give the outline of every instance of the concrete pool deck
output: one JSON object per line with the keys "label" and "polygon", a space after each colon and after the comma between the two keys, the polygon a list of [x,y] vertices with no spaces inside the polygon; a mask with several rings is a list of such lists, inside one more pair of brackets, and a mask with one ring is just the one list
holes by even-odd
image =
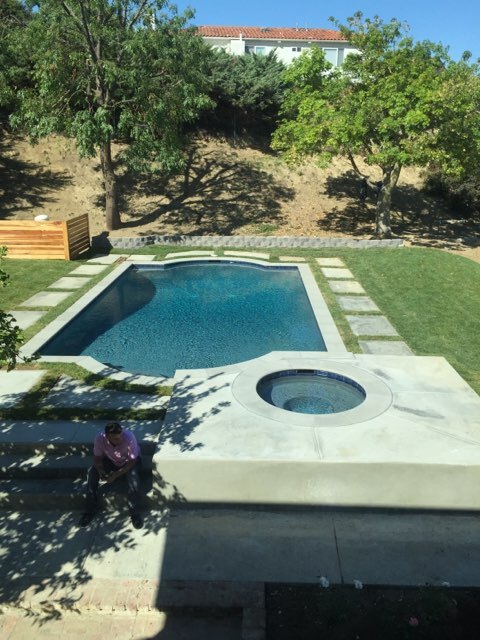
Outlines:
{"label": "concrete pool deck", "polygon": [[[480,398],[442,357],[359,355],[329,356],[325,354],[278,352],[238,366],[237,371],[207,370],[178,371],[162,433],[161,445],[154,457],[154,466],[161,482],[171,483],[188,502],[207,503],[373,507],[480,510]],[[364,411],[359,420],[337,426],[322,426],[322,415],[310,426],[305,426],[303,416],[266,405],[260,414],[257,400],[250,404],[235,394],[236,380],[247,372],[254,382],[267,372],[299,368],[336,369],[350,370],[353,380],[361,374],[376,378],[386,390],[382,407],[367,394]]]}

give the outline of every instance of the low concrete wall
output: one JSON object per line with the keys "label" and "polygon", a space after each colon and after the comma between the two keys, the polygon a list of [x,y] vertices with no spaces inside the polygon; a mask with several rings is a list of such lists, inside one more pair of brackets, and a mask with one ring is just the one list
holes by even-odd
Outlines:
{"label": "low concrete wall", "polygon": [[174,235],[152,235],[137,237],[116,237],[105,233],[92,237],[92,246],[95,250],[117,248],[128,249],[139,248],[150,245],[197,246],[245,248],[297,248],[314,249],[334,247],[362,248],[385,247],[397,248],[403,245],[403,239],[391,239],[385,240],[318,237],[257,236],[196,236]]}

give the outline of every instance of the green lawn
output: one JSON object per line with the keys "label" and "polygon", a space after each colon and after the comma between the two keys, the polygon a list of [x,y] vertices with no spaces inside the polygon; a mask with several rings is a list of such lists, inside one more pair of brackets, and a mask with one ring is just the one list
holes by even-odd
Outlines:
{"label": "green lawn", "polygon": [[[480,391],[480,265],[460,256],[429,248],[371,249],[364,250],[331,248],[320,250],[285,249],[269,251],[272,261],[280,255],[304,256],[310,264],[345,341],[347,348],[359,352],[358,343],[315,261],[316,257],[341,257],[370,296],[395,327],[402,338],[417,355],[443,355],[479,394]],[[0,306],[4,309],[12,308],[70,271],[81,262],[7,260],[3,263],[11,276],[12,284],[1,291]],[[41,323],[25,333],[27,338],[84,293],[84,289],[71,295],[64,304],[48,312]],[[161,257],[172,251],[181,251],[182,247],[143,247],[138,253],[153,253]],[[105,275],[106,271],[91,281],[92,285]]]}

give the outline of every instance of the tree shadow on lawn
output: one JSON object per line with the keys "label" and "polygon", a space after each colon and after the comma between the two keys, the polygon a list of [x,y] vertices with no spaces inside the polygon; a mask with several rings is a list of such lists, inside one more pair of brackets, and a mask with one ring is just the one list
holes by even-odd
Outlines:
{"label": "tree shadow on lawn", "polygon": [[[281,203],[293,199],[294,190],[275,182],[271,175],[239,160],[235,153],[228,154],[216,152],[200,153],[197,146],[192,146],[188,152],[183,172],[177,176],[153,175],[140,175],[126,171],[120,178],[121,210],[128,211],[130,219],[123,224],[123,228],[137,228],[140,235],[152,233],[152,229],[142,233],[141,226],[158,223],[153,232],[162,232],[163,224],[185,227],[188,234],[214,234],[229,235],[246,226],[266,222],[281,223]],[[148,213],[129,211],[129,196],[151,197],[155,208]],[[162,199],[161,204],[155,206],[157,201]]]}
{"label": "tree shadow on lawn", "polygon": [[[392,197],[392,229],[394,235],[410,240],[414,244],[442,248],[450,248],[461,249],[462,245],[473,246],[479,243],[479,224],[473,220],[455,218],[455,214],[442,199],[428,195],[425,190],[416,188],[410,185],[399,185],[394,191]],[[374,236],[376,197],[370,188],[366,200],[362,202],[360,198],[361,181],[353,171],[348,171],[339,177],[327,177],[325,193],[336,201],[340,199],[346,204],[342,207],[335,206],[317,223],[320,229],[356,236]]]}
{"label": "tree shadow on lawn", "polygon": [[54,192],[65,187],[72,182],[67,173],[60,173],[46,170],[39,164],[19,160],[9,155],[9,151],[14,148],[7,138],[0,141],[0,219],[14,217],[17,212],[42,207],[56,201]]}

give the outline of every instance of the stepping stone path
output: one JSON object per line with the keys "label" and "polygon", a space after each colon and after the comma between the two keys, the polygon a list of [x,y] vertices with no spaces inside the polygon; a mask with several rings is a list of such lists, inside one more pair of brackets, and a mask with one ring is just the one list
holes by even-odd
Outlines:
{"label": "stepping stone path", "polygon": [[269,253],[254,252],[234,251],[224,251],[224,255],[227,256],[248,257],[252,258],[263,259],[267,260],[271,257]]}
{"label": "stepping stone path", "polygon": [[111,254],[107,255],[98,255],[86,261],[90,264],[93,263],[107,265],[113,264],[122,258],[128,258],[130,254]]}
{"label": "stepping stone path", "polygon": [[0,409],[12,407],[19,403],[25,394],[29,392],[33,386],[39,382],[43,376],[45,372],[37,370],[14,370],[8,372],[4,371],[0,371]]}
{"label": "stepping stone path", "polygon": [[303,257],[283,256],[279,256],[279,261],[284,262],[306,262],[306,259]]}
{"label": "stepping stone path", "polygon": [[46,311],[20,310],[15,310],[6,312],[10,314],[14,317],[16,323],[22,330],[26,329],[34,324],[46,313]]}
{"label": "stepping stone path", "polygon": [[72,408],[76,407],[112,409],[140,409],[161,408],[168,403],[170,397],[111,390],[91,386],[67,376],[61,376],[58,382],[50,391],[42,403],[43,406],[56,406]]}
{"label": "stepping stone path", "polygon": [[67,276],[61,278],[48,287],[48,289],[59,289],[72,290],[79,289],[89,282],[91,278],[89,277],[76,276],[72,277]]}
{"label": "stepping stone path", "polygon": [[169,253],[165,256],[165,259],[174,258],[178,258],[194,256],[200,256],[216,257],[216,253],[212,251],[198,250],[189,251]]}
{"label": "stepping stone path", "polygon": [[140,261],[144,262],[149,261],[154,261],[156,256],[151,254],[131,254],[126,260],[127,262]]}
{"label": "stepping stone path", "polygon": [[97,275],[106,269],[108,265],[96,265],[93,264],[89,265],[82,265],[73,270],[69,275],[72,276],[92,276]]}
{"label": "stepping stone path", "polygon": [[404,341],[391,341],[373,340],[371,341],[359,341],[359,344],[363,352],[367,354],[409,356],[414,355]]}
{"label": "stepping stone path", "polygon": [[58,292],[48,291],[43,291],[36,294],[30,298],[26,301],[20,304],[19,306],[24,307],[53,307],[55,306],[64,300],[69,296],[71,292],[67,291]]}
{"label": "stepping stone path", "polygon": [[[362,312],[380,312],[379,308],[368,296],[355,294],[365,294],[363,287],[355,280],[353,275],[340,258],[317,258],[317,262],[331,289],[336,294],[349,294],[347,295],[336,295],[337,300],[343,311],[356,313],[360,315],[346,315],[347,320],[354,334],[358,336],[398,336],[397,332],[385,316],[377,315],[368,315]],[[359,340],[359,345],[364,353],[388,355],[413,355],[408,346],[403,341],[385,340]]]}

